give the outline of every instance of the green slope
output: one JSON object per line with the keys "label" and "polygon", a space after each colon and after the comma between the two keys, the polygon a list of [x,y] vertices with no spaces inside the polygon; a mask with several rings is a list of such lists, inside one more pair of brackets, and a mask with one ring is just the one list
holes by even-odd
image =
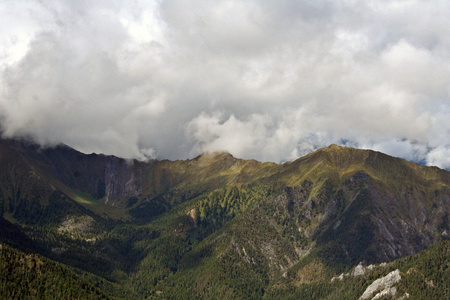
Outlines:
{"label": "green slope", "polygon": [[105,293],[85,279],[67,268],[46,258],[36,254],[26,254],[18,250],[12,248],[4,244],[0,244],[0,284],[0,298],[5,299],[111,299]]}
{"label": "green slope", "polygon": [[336,278],[332,281],[330,275],[308,283],[300,282],[298,276],[294,276],[290,275],[273,284],[264,297],[268,299],[357,299],[362,295],[369,285],[376,280],[385,276],[391,272],[398,269],[400,272],[401,280],[393,286],[398,290],[395,299],[397,299],[408,294],[410,299],[448,299],[450,296],[450,241],[443,241],[417,254],[392,261],[386,264],[376,265],[371,270],[367,269],[363,275],[354,275],[350,272],[343,276],[342,280]]}
{"label": "green slope", "polygon": [[[237,159],[226,153],[205,154],[187,161],[168,161],[132,162],[101,155],[85,155],[66,147],[40,150],[35,146],[1,141],[0,146],[0,199],[3,217],[16,224],[14,228],[22,233],[22,238],[14,239],[6,237],[3,241],[17,244],[26,239],[39,252],[53,259],[97,275],[121,285],[122,291],[115,290],[116,295],[134,294],[140,297],[234,299],[258,298],[318,288],[336,274],[348,271],[362,261],[368,264],[391,260],[416,253],[446,239],[449,229],[450,173],[434,167],[425,167],[369,150],[360,150],[332,145],[294,161],[283,164],[265,163]],[[327,284],[324,295],[334,289]]]}

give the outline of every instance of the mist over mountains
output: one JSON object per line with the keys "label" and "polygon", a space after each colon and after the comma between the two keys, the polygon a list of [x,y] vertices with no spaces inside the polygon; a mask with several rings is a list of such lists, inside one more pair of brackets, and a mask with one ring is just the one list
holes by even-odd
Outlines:
{"label": "mist over mountains", "polygon": [[0,1],[0,270],[0,299],[61,299],[403,299],[449,299],[450,113],[450,1],[386,1],[298,0],[261,1],[211,0],[105,0],[87,1],[57,0]]}
{"label": "mist over mountains", "polygon": [[131,158],[188,159],[205,152],[226,151],[239,158],[278,162],[293,160],[332,143],[356,148],[371,149],[409,160],[448,169],[450,165],[449,90],[450,81],[449,4],[445,1],[339,1],[276,1],[179,1],[98,1],[94,4],[86,2],[25,0],[19,2],[3,1],[0,5],[1,22],[0,55],[0,124],[6,137],[29,137],[43,145],[66,144],[85,153],[102,153]]}

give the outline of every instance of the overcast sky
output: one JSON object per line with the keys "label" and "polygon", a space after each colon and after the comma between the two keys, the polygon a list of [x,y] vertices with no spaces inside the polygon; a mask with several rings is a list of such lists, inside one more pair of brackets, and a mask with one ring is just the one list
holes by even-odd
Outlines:
{"label": "overcast sky", "polygon": [[376,150],[418,162],[450,169],[450,1],[355,1],[299,1],[285,0],[237,1],[206,0],[116,1],[46,0],[26,1],[0,0],[0,127],[6,137],[26,136],[47,146],[63,142],[83,152],[98,152],[131,158],[185,159],[209,151],[227,151],[237,157],[279,162],[291,160],[332,143]]}

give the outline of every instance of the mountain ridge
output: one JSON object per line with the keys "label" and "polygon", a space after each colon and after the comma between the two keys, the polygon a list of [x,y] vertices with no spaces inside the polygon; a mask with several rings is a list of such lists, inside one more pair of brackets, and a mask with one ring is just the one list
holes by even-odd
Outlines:
{"label": "mountain ridge", "polygon": [[[239,159],[227,153],[207,153],[188,160],[143,162],[96,154],[87,155],[65,146],[45,149],[11,140],[0,140],[0,216],[18,225],[13,230],[21,230],[35,245],[31,248],[50,258],[133,288],[134,292],[145,297],[156,296],[158,291],[164,291],[169,298],[177,298],[181,293],[189,291],[200,298],[217,298],[224,290],[228,298],[261,298],[267,289],[275,288],[284,273],[290,274],[292,286],[314,283],[313,276],[330,277],[356,266],[359,262],[378,263],[417,253],[443,240],[448,239],[450,202],[450,173],[435,167],[426,167],[378,152],[331,145],[293,161],[280,164]],[[20,244],[20,239],[5,235],[2,240],[15,245]]]}

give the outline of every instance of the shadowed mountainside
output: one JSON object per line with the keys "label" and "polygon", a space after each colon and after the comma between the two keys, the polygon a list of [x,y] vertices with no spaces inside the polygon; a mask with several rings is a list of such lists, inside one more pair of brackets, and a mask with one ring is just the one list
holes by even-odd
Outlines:
{"label": "shadowed mountainside", "polygon": [[169,298],[177,298],[188,291],[195,298],[242,298],[263,297],[268,289],[272,290],[280,284],[280,278],[285,278],[282,284],[297,287],[327,279],[360,263],[380,263],[416,253],[448,237],[449,225],[450,173],[435,167],[426,167],[370,150],[361,150],[331,145],[291,162],[279,164],[237,159],[226,153],[205,154],[186,161],[154,161],[143,162],[96,154],[86,155],[65,146],[43,149],[30,143],[2,139],[0,143],[0,210],[3,222],[17,223],[10,230],[21,231],[23,236],[2,234],[2,240],[14,246],[26,239],[31,248],[54,259],[101,276],[132,288],[134,292],[145,297],[162,293]]}

